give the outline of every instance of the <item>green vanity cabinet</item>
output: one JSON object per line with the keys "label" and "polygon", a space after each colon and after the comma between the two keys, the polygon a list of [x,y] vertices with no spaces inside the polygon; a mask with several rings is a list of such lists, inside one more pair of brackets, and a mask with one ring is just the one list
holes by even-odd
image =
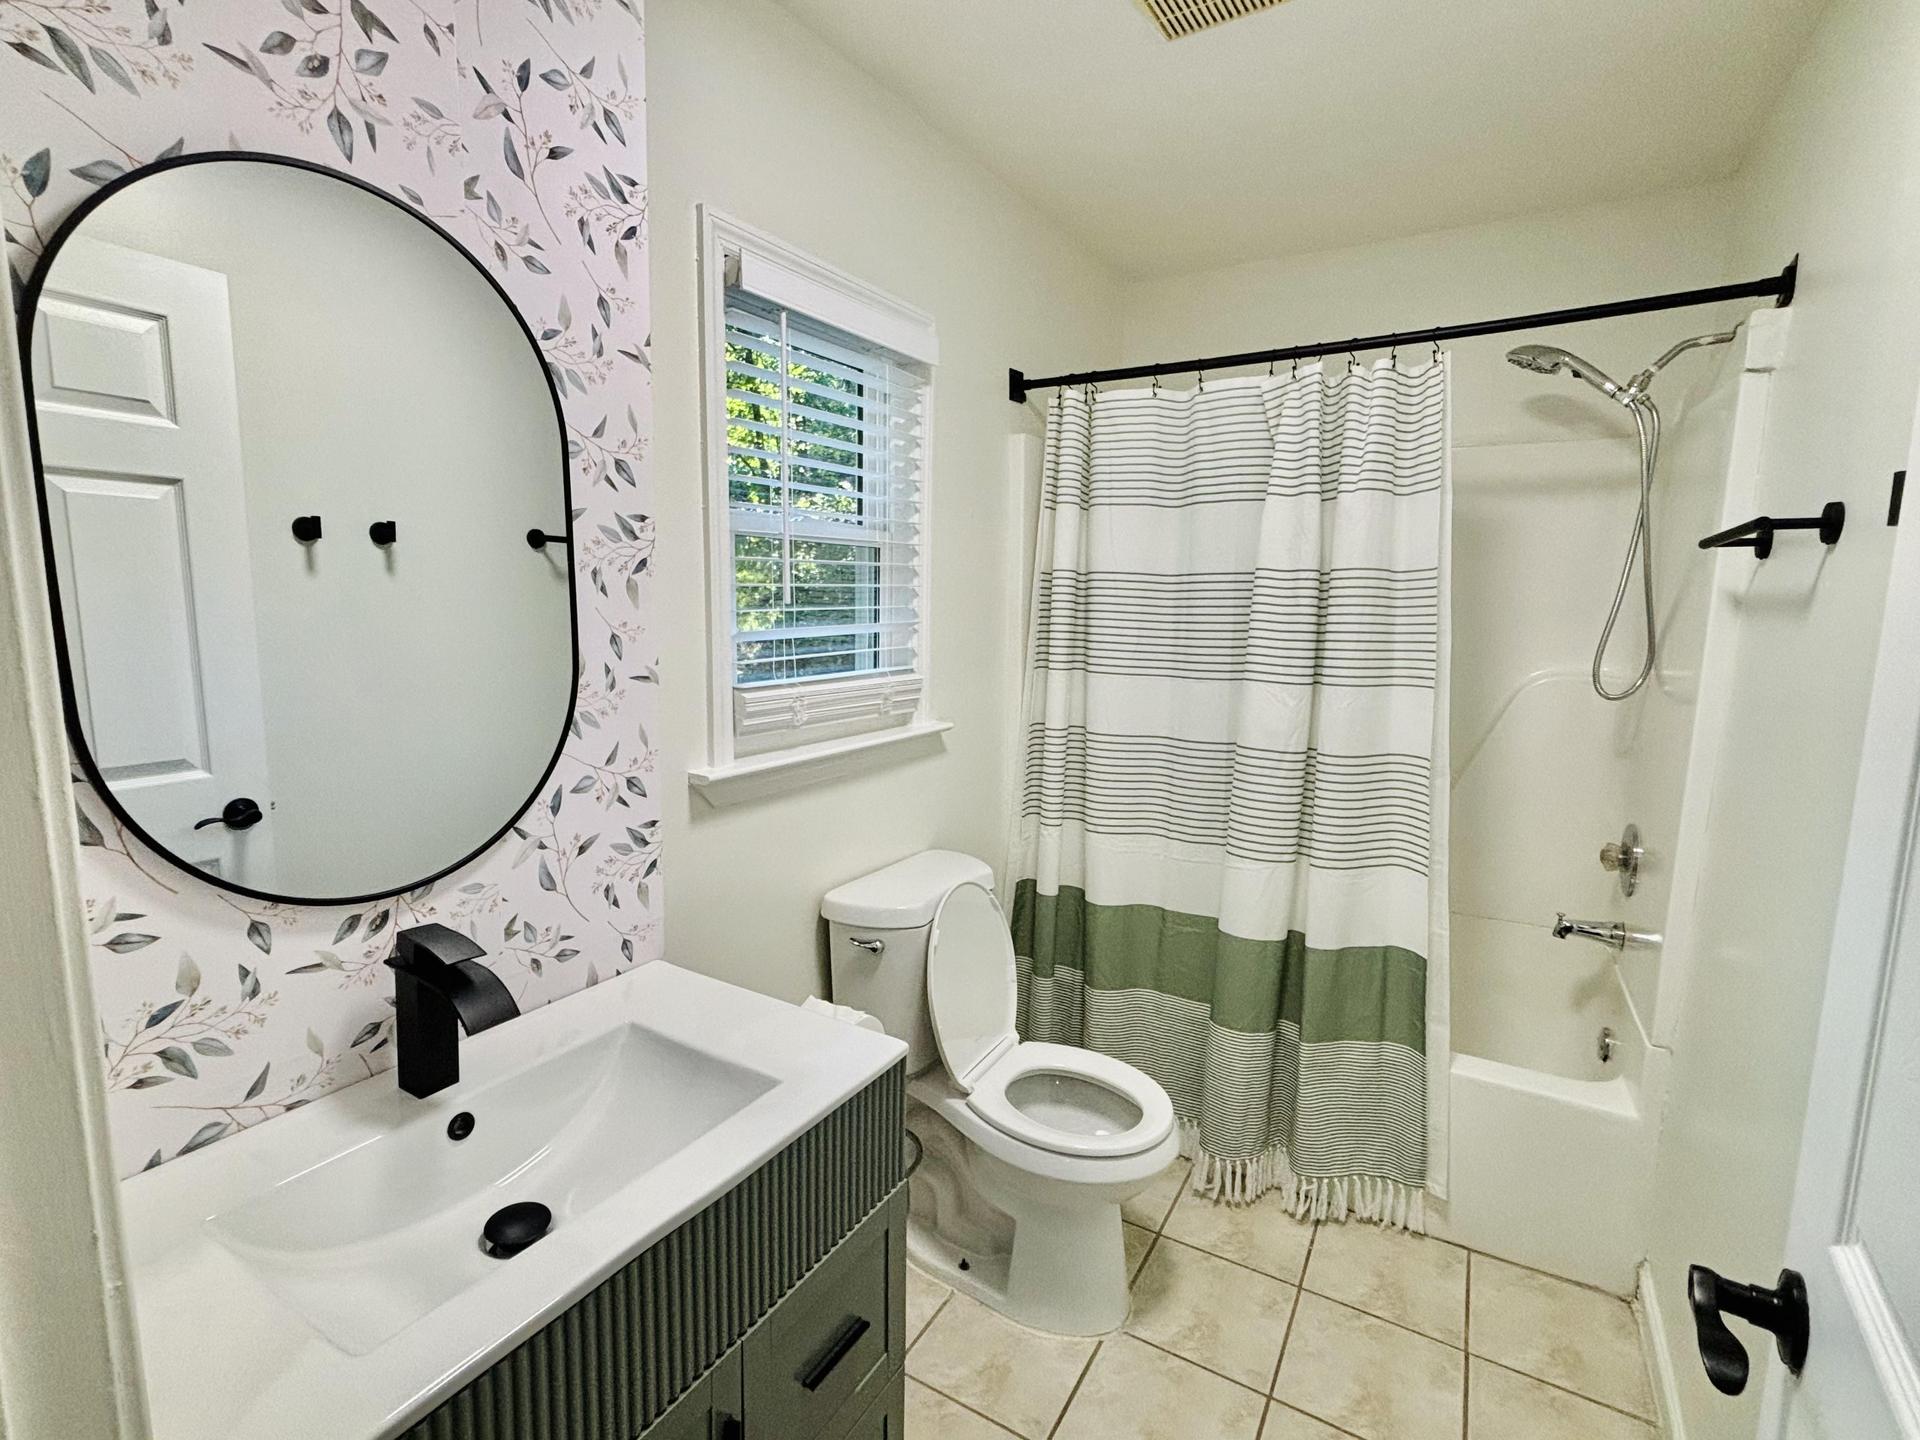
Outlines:
{"label": "green vanity cabinet", "polygon": [[398,1436],[396,1440],[769,1440],[901,1440],[904,1396],[905,1252],[904,1071],[898,1065],[865,1087],[744,1180],[653,1245]]}
{"label": "green vanity cabinet", "polygon": [[906,1193],[904,1186],[854,1231],[705,1376],[644,1433],[644,1440],[900,1440],[904,1394],[904,1256]]}
{"label": "green vanity cabinet", "polygon": [[749,1440],[808,1440],[860,1433],[853,1427],[888,1389],[903,1390],[906,1189],[903,1185],[750,1333],[744,1345],[744,1420]]}

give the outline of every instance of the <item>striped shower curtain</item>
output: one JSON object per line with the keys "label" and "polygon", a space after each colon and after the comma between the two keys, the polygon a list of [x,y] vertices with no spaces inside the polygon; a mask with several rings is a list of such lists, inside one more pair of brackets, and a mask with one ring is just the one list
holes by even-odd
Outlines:
{"label": "striped shower curtain", "polygon": [[1447,1039],[1446,791],[1449,501],[1449,364],[1439,357],[1416,368],[1340,365],[1180,391],[1060,392],[1050,410],[1026,689],[1024,779],[1011,855],[1023,1036],[1108,1052],[1152,1074],[1171,1095],[1200,1191],[1238,1202],[1278,1187],[1296,1214],[1422,1227],[1424,1195],[1444,1196]]}

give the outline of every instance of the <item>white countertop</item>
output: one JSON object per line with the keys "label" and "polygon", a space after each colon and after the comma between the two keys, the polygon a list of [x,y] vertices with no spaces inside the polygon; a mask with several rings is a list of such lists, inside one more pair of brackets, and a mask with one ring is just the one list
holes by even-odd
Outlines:
{"label": "white countertop", "polygon": [[[689,1216],[706,1206],[905,1056],[903,1043],[658,961],[461,1041],[462,1083],[423,1101],[401,1093],[390,1071],[122,1183],[133,1291],[155,1440],[377,1440],[406,1428]],[[356,1355],[325,1337],[216,1234],[210,1220],[251,1205],[315,1167],[405,1130],[404,1144],[430,1164],[434,1152],[420,1137],[430,1129],[442,1145],[447,1120],[470,1107],[487,1123],[476,1093],[537,1063],[629,1025],[761,1073],[775,1082],[764,1092],[507,1263],[496,1262],[444,1303]],[[327,1245],[320,1241],[306,1254],[324,1265]],[[649,1117],[617,1117],[641,1133]]]}

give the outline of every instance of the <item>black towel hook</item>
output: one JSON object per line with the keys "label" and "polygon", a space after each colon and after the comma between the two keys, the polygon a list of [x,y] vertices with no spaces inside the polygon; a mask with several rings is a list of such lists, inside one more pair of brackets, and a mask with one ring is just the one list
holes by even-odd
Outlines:
{"label": "black towel hook", "polygon": [[1844,529],[1846,513],[1844,502],[1835,501],[1825,504],[1818,516],[1784,517],[1760,516],[1703,538],[1697,543],[1700,549],[1729,548],[1751,548],[1757,560],[1765,560],[1771,555],[1776,533],[1785,530],[1816,530],[1822,543],[1828,546],[1836,544]]}
{"label": "black towel hook", "polygon": [[531,548],[537,551],[543,550],[545,546],[551,543],[570,548],[570,542],[566,536],[548,533],[536,527],[526,532],[525,540]]}

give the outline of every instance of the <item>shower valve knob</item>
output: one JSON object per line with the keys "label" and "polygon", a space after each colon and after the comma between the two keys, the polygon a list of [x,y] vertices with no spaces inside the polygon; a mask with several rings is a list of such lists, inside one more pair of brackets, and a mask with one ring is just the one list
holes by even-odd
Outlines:
{"label": "shower valve knob", "polygon": [[1618,874],[1622,894],[1631,897],[1637,886],[1638,870],[1644,855],[1637,826],[1629,822],[1618,841],[1609,842],[1602,846],[1599,857],[1602,868]]}

